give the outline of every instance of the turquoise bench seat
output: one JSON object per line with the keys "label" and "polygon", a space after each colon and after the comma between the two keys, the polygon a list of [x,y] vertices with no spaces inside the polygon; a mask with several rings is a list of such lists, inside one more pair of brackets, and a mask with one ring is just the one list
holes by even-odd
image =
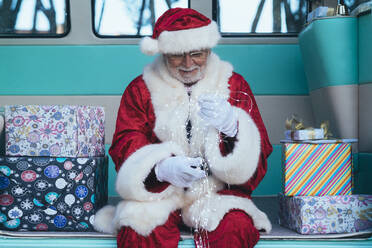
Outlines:
{"label": "turquoise bench seat", "polygon": [[[271,234],[262,234],[261,238],[256,247],[260,248],[267,247],[346,247],[372,247],[372,229],[356,233],[342,234],[314,235],[301,235],[289,229],[282,227],[278,224],[278,206],[276,197],[258,197],[253,197],[253,200],[258,207],[268,214],[273,226]],[[18,248],[31,247],[46,248],[67,247],[71,248],[75,247],[104,248],[112,248],[116,247],[116,237],[112,235],[94,232],[87,233],[81,232],[70,233],[56,232],[24,232],[0,231],[0,247]],[[191,233],[183,232],[181,235],[181,239],[178,248],[188,248],[195,247]],[[119,201],[118,197],[111,197],[109,201],[111,204],[115,204]]]}

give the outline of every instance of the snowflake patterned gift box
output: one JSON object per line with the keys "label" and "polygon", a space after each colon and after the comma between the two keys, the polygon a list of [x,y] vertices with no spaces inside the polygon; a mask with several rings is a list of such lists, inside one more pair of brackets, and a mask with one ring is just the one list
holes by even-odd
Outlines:
{"label": "snowflake patterned gift box", "polygon": [[283,160],[282,164],[283,170],[283,190],[285,195],[292,196],[313,196],[336,195],[350,195],[352,192],[352,163],[351,144],[342,142],[338,143],[294,143],[284,142],[282,156]]}
{"label": "snowflake patterned gift box", "polygon": [[5,106],[5,122],[6,156],[41,156],[64,157],[93,157],[105,155],[104,144],[104,123],[105,115],[103,107],[87,106],[59,105],[14,105],[10,106]]}
{"label": "snowflake patterned gift box", "polygon": [[75,158],[29,157],[0,157],[0,229],[5,230],[30,231],[94,231],[93,226],[95,212],[107,202],[107,157]]}
{"label": "snowflake patterned gift box", "polygon": [[358,232],[372,227],[372,195],[355,195],[333,196],[285,196],[281,193],[279,196],[279,203],[280,209],[279,216],[280,224],[293,230],[301,234],[320,234],[341,233]]}

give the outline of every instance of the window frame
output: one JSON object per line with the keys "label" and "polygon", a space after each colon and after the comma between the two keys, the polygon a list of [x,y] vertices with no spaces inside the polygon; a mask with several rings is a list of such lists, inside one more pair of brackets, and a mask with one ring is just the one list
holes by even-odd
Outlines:
{"label": "window frame", "polygon": [[5,39],[9,38],[14,39],[36,39],[40,38],[47,39],[53,39],[57,38],[58,39],[66,37],[70,33],[71,29],[71,15],[70,4],[70,0],[65,0],[66,6],[66,10],[65,8],[66,14],[66,31],[62,34],[39,33],[33,33],[35,34],[27,33],[22,33],[14,34],[16,33],[8,34],[1,34],[0,32],[0,39]]}

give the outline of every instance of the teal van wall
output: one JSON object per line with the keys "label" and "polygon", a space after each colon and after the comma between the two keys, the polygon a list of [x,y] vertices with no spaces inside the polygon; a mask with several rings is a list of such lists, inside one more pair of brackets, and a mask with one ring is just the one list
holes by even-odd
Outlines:
{"label": "teal van wall", "polygon": [[372,39],[372,16],[371,11],[370,13],[363,15],[358,18],[358,25],[359,35],[358,39],[359,55],[359,84],[368,83],[372,83],[372,71],[371,73],[372,65],[372,47],[371,43]]}
{"label": "teal van wall", "polygon": [[[142,72],[143,67],[154,59],[141,54],[137,45],[99,45],[97,46],[0,46],[0,95],[116,95],[121,94],[130,81]],[[215,49],[216,53],[233,64],[236,71],[244,76],[251,86],[255,95],[307,95],[308,91],[299,48],[297,44],[288,44],[286,45],[220,45]]]}
{"label": "teal van wall", "polygon": [[369,12],[357,18],[327,18],[314,21],[299,35],[300,43],[304,44],[301,46],[302,56],[306,58],[304,65],[306,69],[309,87],[309,91],[324,87],[351,84],[363,84],[372,82],[372,75],[371,71],[372,65],[372,48],[371,44],[372,36],[372,14]]}
{"label": "teal van wall", "polygon": [[264,45],[233,45],[219,45],[215,50],[218,55],[224,60],[231,62],[235,71],[243,75],[250,85],[255,95],[309,95],[306,77],[300,51],[298,44]]}
{"label": "teal van wall", "polygon": [[347,85],[352,84],[358,84],[358,19],[353,17],[337,17],[333,18],[326,18],[313,21],[299,35],[299,42],[301,45],[301,52],[307,78],[308,82],[309,91],[331,86]]}
{"label": "teal van wall", "polygon": [[359,153],[358,156],[358,161],[356,166],[354,166],[354,188],[354,192],[360,194],[372,194],[372,185],[371,181],[372,169],[372,153]]}
{"label": "teal van wall", "polygon": [[138,46],[133,45],[113,46],[56,46],[0,46],[0,74],[3,75],[0,80],[1,90],[1,95],[114,95],[122,93],[128,83],[136,76],[140,73],[144,65],[150,61],[150,58],[140,54],[138,51]]}

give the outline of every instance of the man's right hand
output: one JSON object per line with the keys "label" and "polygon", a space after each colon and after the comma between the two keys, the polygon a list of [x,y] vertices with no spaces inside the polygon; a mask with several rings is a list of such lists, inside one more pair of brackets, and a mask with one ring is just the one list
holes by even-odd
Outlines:
{"label": "man's right hand", "polygon": [[170,183],[175,186],[184,188],[185,187],[190,187],[193,182],[201,179],[202,178],[206,177],[205,172],[199,167],[202,163],[202,158],[198,157],[199,158],[194,158],[182,156],[175,156],[167,158],[156,164],[155,169],[155,173],[159,181],[166,181]]}

